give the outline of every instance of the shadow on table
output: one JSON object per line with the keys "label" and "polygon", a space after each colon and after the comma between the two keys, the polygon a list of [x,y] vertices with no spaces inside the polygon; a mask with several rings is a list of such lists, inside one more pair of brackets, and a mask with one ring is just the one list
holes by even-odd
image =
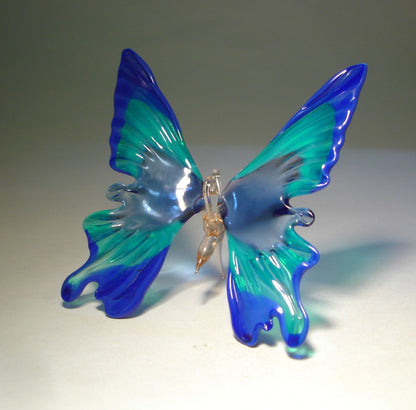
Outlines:
{"label": "shadow on table", "polygon": [[[308,302],[308,314],[310,322],[310,330],[320,327],[330,328],[335,325],[327,318],[325,312],[328,307],[326,303],[313,295],[325,289],[348,293],[367,285],[371,280],[382,280],[382,276],[386,274],[385,265],[393,266],[395,262],[408,248],[408,244],[402,242],[386,241],[375,241],[358,244],[321,254],[320,262],[306,274],[308,279],[302,282],[301,291],[304,301]],[[271,346],[283,341],[280,332],[277,320],[275,318],[275,327],[269,332],[262,332],[259,337],[259,344],[265,344]],[[306,342],[298,348],[287,348],[288,355],[297,359],[304,359],[310,357],[314,354],[314,348]]]}

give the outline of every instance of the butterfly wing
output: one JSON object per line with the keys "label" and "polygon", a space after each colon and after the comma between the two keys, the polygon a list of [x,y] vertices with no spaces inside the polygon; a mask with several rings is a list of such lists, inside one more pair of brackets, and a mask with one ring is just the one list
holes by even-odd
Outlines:
{"label": "butterfly wing", "polygon": [[62,298],[69,302],[75,300],[89,282],[98,282],[95,297],[103,301],[107,315],[114,317],[126,316],[136,309],[148,288],[160,270],[172,240],[185,221],[201,209],[202,187],[202,178],[183,140],[178,122],[170,106],[158,87],[151,71],[144,61],[133,50],[123,50],[114,99],[115,110],[110,139],[111,153],[110,164],[113,169],[134,177],[132,184],[113,184],[107,192],[108,199],[121,202],[120,208],[95,213],[86,218],[83,225],[88,239],[90,256],[86,263],[66,279],[62,287]]}
{"label": "butterfly wing", "polygon": [[230,254],[230,266],[228,278],[228,296],[233,327],[236,337],[245,344],[252,345],[256,343],[260,330],[270,330],[273,325],[273,317],[278,318],[284,340],[290,346],[299,346],[304,340],[308,330],[308,318],[301,301],[299,290],[300,281],[304,272],[318,262],[319,255],[316,249],[294,231],[295,226],[309,226],[315,218],[309,209],[292,207],[289,202],[290,198],[320,190],[329,183],[329,172],[338,159],[338,155],[344,141],[344,134],[354,112],[360,91],[366,76],[366,65],[356,65],[344,70],[332,78],[309,100],[260,154],[251,163],[232,179],[223,192],[219,202],[220,212],[226,227]]}

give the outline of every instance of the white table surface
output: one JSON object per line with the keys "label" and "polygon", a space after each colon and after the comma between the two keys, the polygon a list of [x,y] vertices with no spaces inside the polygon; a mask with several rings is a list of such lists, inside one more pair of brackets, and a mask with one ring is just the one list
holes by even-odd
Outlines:
{"label": "white table surface", "polygon": [[[301,293],[312,322],[302,360],[291,359],[280,337],[277,323],[271,333],[261,337],[259,347],[249,348],[234,340],[230,322],[224,282],[218,279],[214,263],[206,266],[196,278],[193,273],[196,249],[203,232],[199,216],[189,221],[176,239],[164,267],[145,298],[140,314],[130,319],[116,320],[106,317],[99,302],[89,293],[82,297],[79,308],[65,309],[60,299],[60,286],[66,276],[81,265],[88,256],[86,240],[81,225],[83,218],[93,211],[113,206],[104,197],[107,186],[121,179],[107,165],[108,148],[105,143],[74,146],[69,143],[41,148],[16,146],[2,165],[0,323],[0,407],[6,409],[192,409],[206,408],[347,409],[416,409],[416,320],[416,254],[415,225],[416,184],[416,152],[344,150],[333,172],[331,185],[322,192],[293,201],[312,208],[317,219],[311,228],[300,228],[299,232],[321,252],[321,262],[303,277]],[[262,147],[243,148],[195,147],[189,145],[204,175],[213,167],[219,167],[227,181]]]}

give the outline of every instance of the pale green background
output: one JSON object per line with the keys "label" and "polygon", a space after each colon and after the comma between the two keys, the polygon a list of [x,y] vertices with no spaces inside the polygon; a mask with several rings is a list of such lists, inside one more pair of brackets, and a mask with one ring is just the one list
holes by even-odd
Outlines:
{"label": "pale green background", "polygon": [[216,144],[266,144],[279,130],[295,111],[333,74],[351,64],[366,62],[369,67],[368,77],[355,118],[347,136],[347,147],[415,148],[414,126],[415,64],[415,1],[301,1],[153,1],[4,1],[0,7],[1,75],[1,139],[6,161],[14,160],[21,149],[41,149],[56,148],[70,140],[97,142],[107,141],[112,113],[112,96],[121,49],[128,47],[133,48],[148,62],[177,115],[189,146],[212,140]]}

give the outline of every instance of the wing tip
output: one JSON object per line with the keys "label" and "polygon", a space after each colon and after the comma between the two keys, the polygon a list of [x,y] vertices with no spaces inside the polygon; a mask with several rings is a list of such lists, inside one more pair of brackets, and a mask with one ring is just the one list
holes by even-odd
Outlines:
{"label": "wing tip", "polygon": [[143,79],[154,84],[156,84],[154,76],[150,68],[144,60],[133,50],[129,48],[127,48],[122,51],[121,56],[121,60],[119,68],[119,77],[122,77],[127,74],[129,79],[137,80],[138,79],[143,80]]}
{"label": "wing tip", "polygon": [[107,316],[113,318],[122,318],[127,317],[135,311],[142,301],[148,289],[158,274],[166,257],[169,247],[168,245],[157,254],[137,265],[129,267],[122,265],[112,266],[99,270],[92,271],[89,275],[78,276],[88,265],[86,264],[65,279],[61,289],[61,297],[66,302],[74,302],[81,294],[87,284],[91,282],[97,282],[98,286],[95,292],[95,298],[102,301]]}
{"label": "wing tip", "polygon": [[[340,71],[329,79],[304,105],[300,111],[295,116],[299,115],[303,116],[307,112],[315,108],[319,105],[329,101],[338,99],[341,90],[343,94],[348,93],[352,93],[353,95],[358,97],[365,80],[368,68],[366,64],[362,63],[350,66]],[[354,98],[353,101],[357,99]]]}
{"label": "wing tip", "polygon": [[94,276],[86,280],[81,280],[83,279],[76,276],[86,267],[87,263],[66,278],[62,285],[61,290],[61,297],[64,302],[70,303],[75,301],[82,293],[88,283],[96,281],[95,280]]}
{"label": "wing tip", "polygon": [[68,282],[69,278],[64,281],[64,282],[61,289],[61,295],[62,299],[66,302],[71,302],[75,300],[80,294],[80,292],[75,291],[74,287]]}
{"label": "wing tip", "polygon": [[367,74],[368,68],[367,64],[363,63],[359,63],[351,66],[345,69],[350,73],[351,76],[357,77],[358,81],[361,83],[363,83],[365,79]]}
{"label": "wing tip", "polygon": [[[261,331],[269,332],[273,327],[274,318],[278,319],[280,327],[281,335],[287,346],[292,347],[298,347],[305,341],[309,327],[309,320],[306,312],[303,307],[298,291],[295,295],[296,301],[299,308],[299,316],[293,316],[292,319],[298,332],[290,332],[288,326],[283,309],[275,304],[276,302],[260,295],[254,295],[248,292],[239,292],[231,273],[229,273],[227,291],[233,329],[235,338],[241,343],[250,347],[255,347],[259,342]],[[311,266],[306,266],[302,270],[304,271]]]}
{"label": "wing tip", "polygon": [[309,328],[309,319],[306,314],[302,317],[303,323],[301,332],[297,333],[289,333],[285,324],[283,314],[280,313],[275,309],[269,313],[269,319],[266,321],[257,323],[251,333],[244,332],[243,330],[234,328],[234,336],[239,342],[249,347],[256,347],[261,341],[261,331],[268,332],[273,328],[274,324],[273,322],[274,318],[278,319],[280,326],[281,335],[286,345],[291,348],[296,348],[300,346],[305,342]]}

